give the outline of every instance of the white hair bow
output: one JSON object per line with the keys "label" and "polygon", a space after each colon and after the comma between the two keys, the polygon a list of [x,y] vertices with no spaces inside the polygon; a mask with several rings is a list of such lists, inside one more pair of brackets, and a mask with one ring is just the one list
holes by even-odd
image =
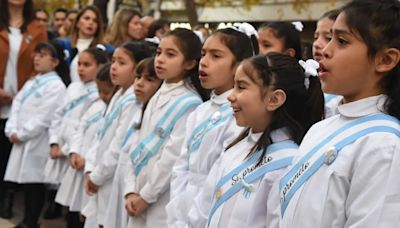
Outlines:
{"label": "white hair bow", "polygon": [[105,45],[101,44],[97,44],[96,47],[97,48],[103,51],[106,51],[106,49]]}
{"label": "white hair bow", "polygon": [[305,71],[304,73],[305,75],[304,86],[305,84],[306,89],[308,89],[310,84],[310,79],[309,81],[310,76],[316,77],[318,74],[317,70],[319,67],[319,63],[316,61],[312,59],[309,59],[305,61],[301,60],[299,60],[299,64],[302,66]]}
{"label": "white hair bow", "polygon": [[241,23],[237,26],[236,30],[241,32],[245,34],[249,37],[251,37],[251,35],[256,35],[254,36],[258,37],[258,34],[256,29],[250,24],[246,22],[242,22],[244,23]]}
{"label": "white hair bow", "polygon": [[301,23],[303,22],[297,21],[293,22],[292,23],[297,31],[302,32],[304,27],[305,26]]}
{"label": "white hair bow", "polygon": [[197,37],[198,35],[199,40],[200,38],[201,43],[204,43],[205,40],[202,33],[199,31],[192,31],[194,32]]}
{"label": "white hair bow", "polygon": [[160,43],[160,39],[156,36],[152,38],[145,38],[145,41],[153,43],[158,45]]}

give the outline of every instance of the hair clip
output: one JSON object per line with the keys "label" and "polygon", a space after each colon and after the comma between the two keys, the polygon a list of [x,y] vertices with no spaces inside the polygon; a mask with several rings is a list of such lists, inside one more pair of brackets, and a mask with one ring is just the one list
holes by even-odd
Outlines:
{"label": "hair clip", "polygon": [[318,75],[317,69],[319,68],[319,63],[316,61],[312,59],[309,59],[305,61],[301,60],[300,59],[298,63],[301,65],[305,72],[304,71],[305,77],[304,84],[306,88],[307,89],[308,89],[310,84],[310,79],[309,81],[310,76],[317,77]]}
{"label": "hair clip", "polygon": [[103,51],[106,51],[106,47],[102,44],[97,44],[96,47],[97,48]]}
{"label": "hair clip", "polygon": [[296,22],[291,22],[291,23],[295,28],[297,31],[302,32],[304,27],[304,26],[301,21],[294,21]]}

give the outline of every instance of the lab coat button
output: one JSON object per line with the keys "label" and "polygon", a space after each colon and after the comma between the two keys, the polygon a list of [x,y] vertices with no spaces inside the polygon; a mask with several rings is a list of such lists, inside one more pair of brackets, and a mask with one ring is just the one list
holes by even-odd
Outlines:
{"label": "lab coat button", "polygon": [[336,158],[337,156],[337,152],[335,147],[331,147],[325,152],[324,157],[325,155],[325,164],[328,165],[332,164]]}

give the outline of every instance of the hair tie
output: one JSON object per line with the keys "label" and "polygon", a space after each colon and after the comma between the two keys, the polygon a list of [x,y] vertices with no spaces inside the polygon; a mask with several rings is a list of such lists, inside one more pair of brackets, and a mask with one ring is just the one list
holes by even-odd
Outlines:
{"label": "hair tie", "polygon": [[295,28],[297,31],[302,32],[304,27],[304,26],[301,21],[294,21],[296,22],[291,22],[291,23]]}
{"label": "hair tie", "polygon": [[96,47],[97,48],[105,52],[106,51],[106,47],[102,44],[97,44]]}
{"label": "hair tie", "polygon": [[317,77],[318,75],[317,69],[319,68],[319,63],[316,61],[312,59],[305,60],[307,61],[299,60],[299,62],[297,62],[301,65],[305,72],[304,73],[305,75],[304,84],[307,90],[309,89],[310,83],[310,76]]}

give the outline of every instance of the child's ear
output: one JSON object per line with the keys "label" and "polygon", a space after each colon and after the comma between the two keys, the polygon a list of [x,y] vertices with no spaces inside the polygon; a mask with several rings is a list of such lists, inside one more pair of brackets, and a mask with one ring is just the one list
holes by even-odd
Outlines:
{"label": "child's ear", "polygon": [[379,73],[385,73],[390,71],[399,64],[400,58],[400,50],[396,48],[387,48],[389,49],[385,49],[377,54],[376,63],[376,71]]}
{"label": "child's ear", "polygon": [[288,48],[290,49],[286,49],[284,52],[284,54],[288,55],[292,57],[295,57],[296,53],[296,51],[292,48]]}
{"label": "child's ear", "polygon": [[190,61],[186,61],[184,64],[184,68],[187,72],[188,71],[195,67],[197,63],[197,62],[196,60],[192,60]]}
{"label": "child's ear", "polygon": [[266,110],[271,112],[276,110],[284,104],[286,100],[286,94],[282,89],[278,89],[276,90],[267,92],[265,101],[266,103]]}
{"label": "child's ear", "polygon": [[60,64],[60,63],[59,59],[55,58],[53,58],[54,69],[55,68]]}

